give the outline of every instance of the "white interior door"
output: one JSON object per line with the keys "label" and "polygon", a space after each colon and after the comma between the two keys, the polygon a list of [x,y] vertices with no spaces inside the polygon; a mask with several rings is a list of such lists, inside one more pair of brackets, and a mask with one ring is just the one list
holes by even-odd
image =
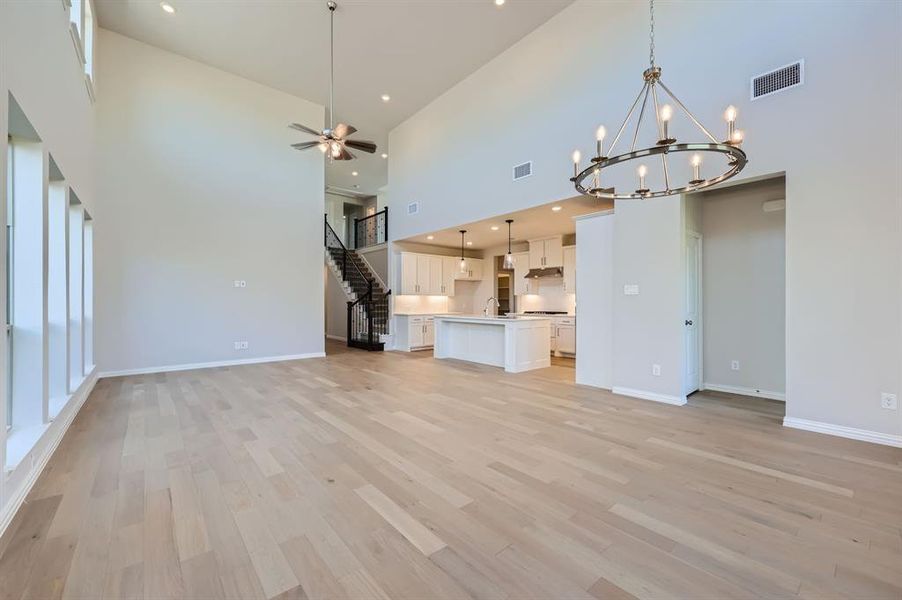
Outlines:
{"label": "white interior door", "polygon": [[701,311],[700,291],[701,287],[701,235],[694,232],[687,232],[685,246],[686,250],[686,265],[685,269],[686,283],[685,317],[684,321],[685,333],[685,353],[684,394],[689,394],[700,389],[701,364],[701,341],[699,333],[700,329]]}

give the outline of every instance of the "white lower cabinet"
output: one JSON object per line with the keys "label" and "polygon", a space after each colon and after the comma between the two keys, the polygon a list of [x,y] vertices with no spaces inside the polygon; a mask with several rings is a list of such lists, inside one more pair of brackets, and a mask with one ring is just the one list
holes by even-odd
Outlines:
{"label": "white lower cabinet", "polygon": [[576,353],[575,322],[575,317],[553,317],[551,331],[551,351],[557,356],[562,353],[572,355]]}
{"label": "white lower cabinet", "polygon": [[434,344],[434,315],[395,315],[396,345],[398,350],[407,351],[412,351],[432,348]]}

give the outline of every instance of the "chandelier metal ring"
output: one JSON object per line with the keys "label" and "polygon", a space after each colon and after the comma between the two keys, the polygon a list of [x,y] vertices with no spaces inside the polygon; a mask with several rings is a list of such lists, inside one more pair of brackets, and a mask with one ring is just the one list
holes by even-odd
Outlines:
{"label": "chandelier metal ring", "polygon": [[[735,145],[720,143],[682,143],[676,144],[654,146],[621,154],[613,157],[602,157],[570,179],[580,193],[603,199],[633,199],[662,197],[704,189],[718,184],[729,179],[741,171],[747,163],[747,157],[744,151]],[[590,187],[583,184],[587,178],[591,180],[595,179],[596,172],[615,165],[650,156],[664,155],[682,152],[710,152],[728,155],[728,169],[718,176],[692,182],[682,187],[645,192],[617,193],[611,188]]]}

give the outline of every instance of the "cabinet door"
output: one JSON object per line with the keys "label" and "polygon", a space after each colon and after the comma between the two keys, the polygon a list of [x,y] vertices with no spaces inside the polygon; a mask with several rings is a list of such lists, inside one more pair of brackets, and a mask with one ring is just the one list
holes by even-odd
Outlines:
{"label": "cabinet door", "polygon": [[417,288],[417,256],[410,253],[401,253],[401,291],[402,295],[413,295],[418,293]]}
{"label": "cabinet door", "polygon": [[479,281],[483,280],[484,274],[484,261],[481,259],[468,259],[468,272],[470,280]]}
{"label": "cabinet door", "polygon": [[442,281],[443,289],[442,294],[449,296],[453,296],[455,294],[454,287],[454,282],[459,271],[459,259],[455,257],[442,257]]}
{"label": "cabinet door", "polygon": [[529,269],[529,253],[518,253],[514,255],[514,292],[515,296],[529,293],[527,290],[528,283],[525,277]]}
{"label": "cabinet door", "polygon": [[575,326],[571,325],[561,325],[557,327],[557,351],[562,352],[573,354],[575,353]]}
{"label": "cabinet door", "polygon": [[575,247],[569,246],[563,249],[563,291],[571,294],[576,292],[576,254]]}
{"label": "cabinet door", "polygon": [[427,255],[417,255],[417,294],[430,294],[430,269],[431,257]]}
{"label": "cabinet door", "polygon": [[545,258],[544,267],[563,267],[564,265],[562,241],[562,237],[552,237],[544,240],[544,254]]}
{"label": "cabinet door", "polygon": [[545,267],[545,245],[544,240],[531,240],[529,243],[529,260],[528,264],[530,269],[539,269]]}
{"label": "cabinet door", "polygon": [[433,317],[427,317],[424,319],[423,330],[423,346],[434,346],[434,322]]}
{"label": "cabinet door", "polygon": [[443,294],[442,260],[442,256],[428,256],[429,270],[429,276],[428,287],[423,289],[430,295],[439,295]]}
{"label": "cabinet door", "polygon": [[414,348],[424,346],[424,317],[410,317],[408,323],[408,335],[409,347]]}

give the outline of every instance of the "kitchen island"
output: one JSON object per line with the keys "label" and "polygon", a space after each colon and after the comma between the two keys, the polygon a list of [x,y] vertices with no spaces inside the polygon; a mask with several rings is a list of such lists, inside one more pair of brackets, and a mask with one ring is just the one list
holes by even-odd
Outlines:
{"label": "kitchen island", "polygon": [[504,368],[506,372],[517,373],[550,366],[550,337],[551,319],[538,317],[446,316],[435,316],[434,357],[438,359],[451,358]]}

